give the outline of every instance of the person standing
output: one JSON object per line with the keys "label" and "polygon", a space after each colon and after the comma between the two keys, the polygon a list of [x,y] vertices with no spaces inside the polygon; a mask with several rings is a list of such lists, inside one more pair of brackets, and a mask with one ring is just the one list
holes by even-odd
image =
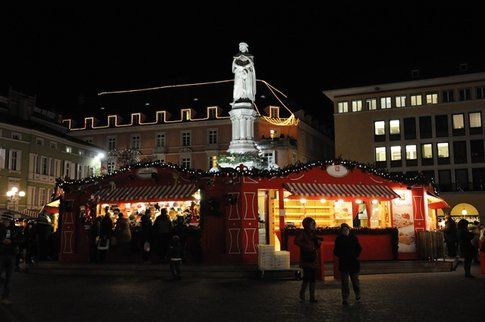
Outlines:
{"label": "person standing", "polygon": [[474,237],[474,234],[468,231],[468,226],[469,222],[465,219],[461,219],[458,223],[458,228],[457,232],[459,248],[461,253],[464,259],[464,265],[465,277],[470,278],[475,277],[470,273],[471,267],[471,263],[474,256],[474,248],[472,244],[472,241]]}
{"label": "person standing", "polygon": [[340,232],[335,241],[334,255],[339,258],[339,270],[341,273],[342,305],[348,305],[348,299],[350,291],[349,288],[349,278],[350,278],[355,295],[356,301],[360,301],[360,284],[359,279],[360,265],[358,258],[362,249],[357,237],[350,233],[350,228],[348,224],[342,223],[340,228]]}
{"label": "person standing", "polygon": [[18,229],[15,227],[13,215],[9,213],[3,213],[1,217],[2,221],[0,224],[0,276],[5,270],[5,277],[3,281],[3,290],[1,296],[1,303],[6,305],[12,303],[9,299],[10,291],[10,283],[12,274],[13,274],[16,256],[18,252],[18,245],[20,241],[19,238],[20,238]]}
{"label": "person standing", "polygon": [[295,244],[300,247],[300,266],[303,270],[303,279],[299,294],[300,296],[300,300],[304,301],[307,286],[308,286],[310,295],[310,302],[314,303],[318,302],[315,297],[316,269],[319,266],[317,252],[323,239],[317,237],[315,231],[316,227],[316,223],[314,219],[310,217],[307,217],[302,220],[303,229],[295,240]]}
{"label": "person standing", "polygon": [[457,224],[451,216],[448,213],[445,217],[445,226],[443,230],[445,243],[446,243],[448,256],[454,259],[452,267],[452,270],[456,270],[457,266],[461,263],[457,250],[458,252]]}
{"label": "person standing", "polygon": [[173,235],[169,250],[170,264],[170,270],[173,278],[177,280],[181,280],[181,273],[180,266],[182,261],[183,255],[183,247],[181,243],[180,239],[178,235]]}
{"label": "person standing", "polygon": [[153,228],[154,233],[157,237],[158,241],[158,247],[160,259],[161,261],[165,261],[169,247],[171,233],[172,231],[172,224],[167,212],[166,208],[162,208],[160,214],[156,219],[154,223]]}
{"label": "person standing", "polygon": [[141,230],[141,235],[142,255],[142,259],[145,263],[146,262],[148,261],[150,256],[151,240],[152,230],[151,213],[150,209],[147,208],[144,214],[141,218],[140,222]]}
{"label": "person standing", "polygon": [[122,212],[119,212],[118,217],[115,228],[117,242],[121,255],[126,258],[129,256],[130,252],[131,233],[129,220],[125,216]]}

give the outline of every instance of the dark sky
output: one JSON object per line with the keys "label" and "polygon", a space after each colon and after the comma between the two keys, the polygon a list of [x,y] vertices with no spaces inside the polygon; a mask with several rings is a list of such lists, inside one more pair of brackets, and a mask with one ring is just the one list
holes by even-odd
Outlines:
{"label": "dark sky", "polygon": [[[151,7],[31,8],[2,8],[0,15],[1,50],[0,89],[11,87],[37,95],[39,105],[66,113],[78,107],[81,100],[90,109],[96,109],[95,97],[98,91],[189,82],[232,79],[231,62],[240,41],[246,41],[255,57],[257,77],[268,81],[288,94],[298,106],[319,115],[322,108],[330,112],[321,90],[347,86],[356,86],[379,82],[408,80],[411,68],[420,68],[423,76],[455,74],[459,63],[467,62],[473,71],[485,71],[483,11],[478,7],[461,2],[452,6],[442,2],[438,5],[426,7],[418,3],[406,2],[407,7],[373,7],[343,2],[338,6],[293,5],[286,7],[279,5],[264,7],[243,2],[238,7],[227,8],[186,5],[178,8]],[[330,114],[324,114],[326,120]]]}

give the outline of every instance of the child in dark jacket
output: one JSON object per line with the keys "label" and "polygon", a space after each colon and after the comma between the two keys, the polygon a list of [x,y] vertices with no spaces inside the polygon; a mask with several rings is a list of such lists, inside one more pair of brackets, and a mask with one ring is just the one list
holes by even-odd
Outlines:
{"label": "child in dark jacket", "polygon": [[181,241],[179,236],[175,234],[172,238],[172,242],[171,242],[169,250],[170,264],[170,268],[173,278],[179,280],[181,279],[180,272],[180,266],[182,261],[183,255],[183,249]]}

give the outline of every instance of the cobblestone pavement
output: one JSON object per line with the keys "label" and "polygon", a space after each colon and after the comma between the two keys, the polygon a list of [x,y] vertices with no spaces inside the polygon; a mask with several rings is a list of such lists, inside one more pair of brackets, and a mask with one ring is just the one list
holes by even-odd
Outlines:
{"label": "cobblestone pavement", "polygon": [[71,322],[84,321],[92,322],[105,321],[273,321],[483,321],[483,304],[485,300],[485,275],[479,275],[477,265],[473,269],[476,279],[464,279],[462,266],[457,272],[378,275],[361,276],[362,302],[355,305],[352,296],[348,308],[341,305],[339,284],[332,281],[318,285],[317,294],[319,302],[315,304],[299,302],[297,295],[300,281],[254,280],[232,280],[187,278],[180,281],[143,277],[118,278],[112,277],[80,277],[22,274],[15,274],[12,291],[12,305],[0,307],[0,322],[40,321],[45,322],[67,321]]}

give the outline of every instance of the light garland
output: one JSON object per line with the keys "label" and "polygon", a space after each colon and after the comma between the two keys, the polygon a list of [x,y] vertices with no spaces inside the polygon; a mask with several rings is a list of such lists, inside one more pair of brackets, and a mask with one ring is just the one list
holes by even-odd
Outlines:
{"label": "light garland", "polygon": [[300,163],[283,168],[277,169],[249,169],[245,167],[239,167],[235,169],[222,169],[218,172],[212,172],[196,169],[188,169],[172,163],[166,163],[160,160],[143,163],[139,162],[114,171],[112,173],[99,176],[92,176],[84,179],[60,181],[57,182],[57,187],[62,188],[66,186],[87,184],[99,182],[112,177],[118,174],[127,172],[133,169],[152,167],[158,167],[171,169],[200,178],[229,177],[239,177],[243,176],[265,178],[284,177],[297,172],[306,171],[319,167],[323,169],[330,165],[340,165],[344,166],[350,170],[358,169],[364,172],[373,174],[388,180],[408,185],[412,185],[416,184],[427,185],[431,184],[434,188],[434,192],[437,193],[436,187],[432,179],[428,179],[421,174],[411,177],[405,176],[401,174],[390,173],[381,168],[376,168],[372,165],[341,159],[317,161],[302,164]]}

